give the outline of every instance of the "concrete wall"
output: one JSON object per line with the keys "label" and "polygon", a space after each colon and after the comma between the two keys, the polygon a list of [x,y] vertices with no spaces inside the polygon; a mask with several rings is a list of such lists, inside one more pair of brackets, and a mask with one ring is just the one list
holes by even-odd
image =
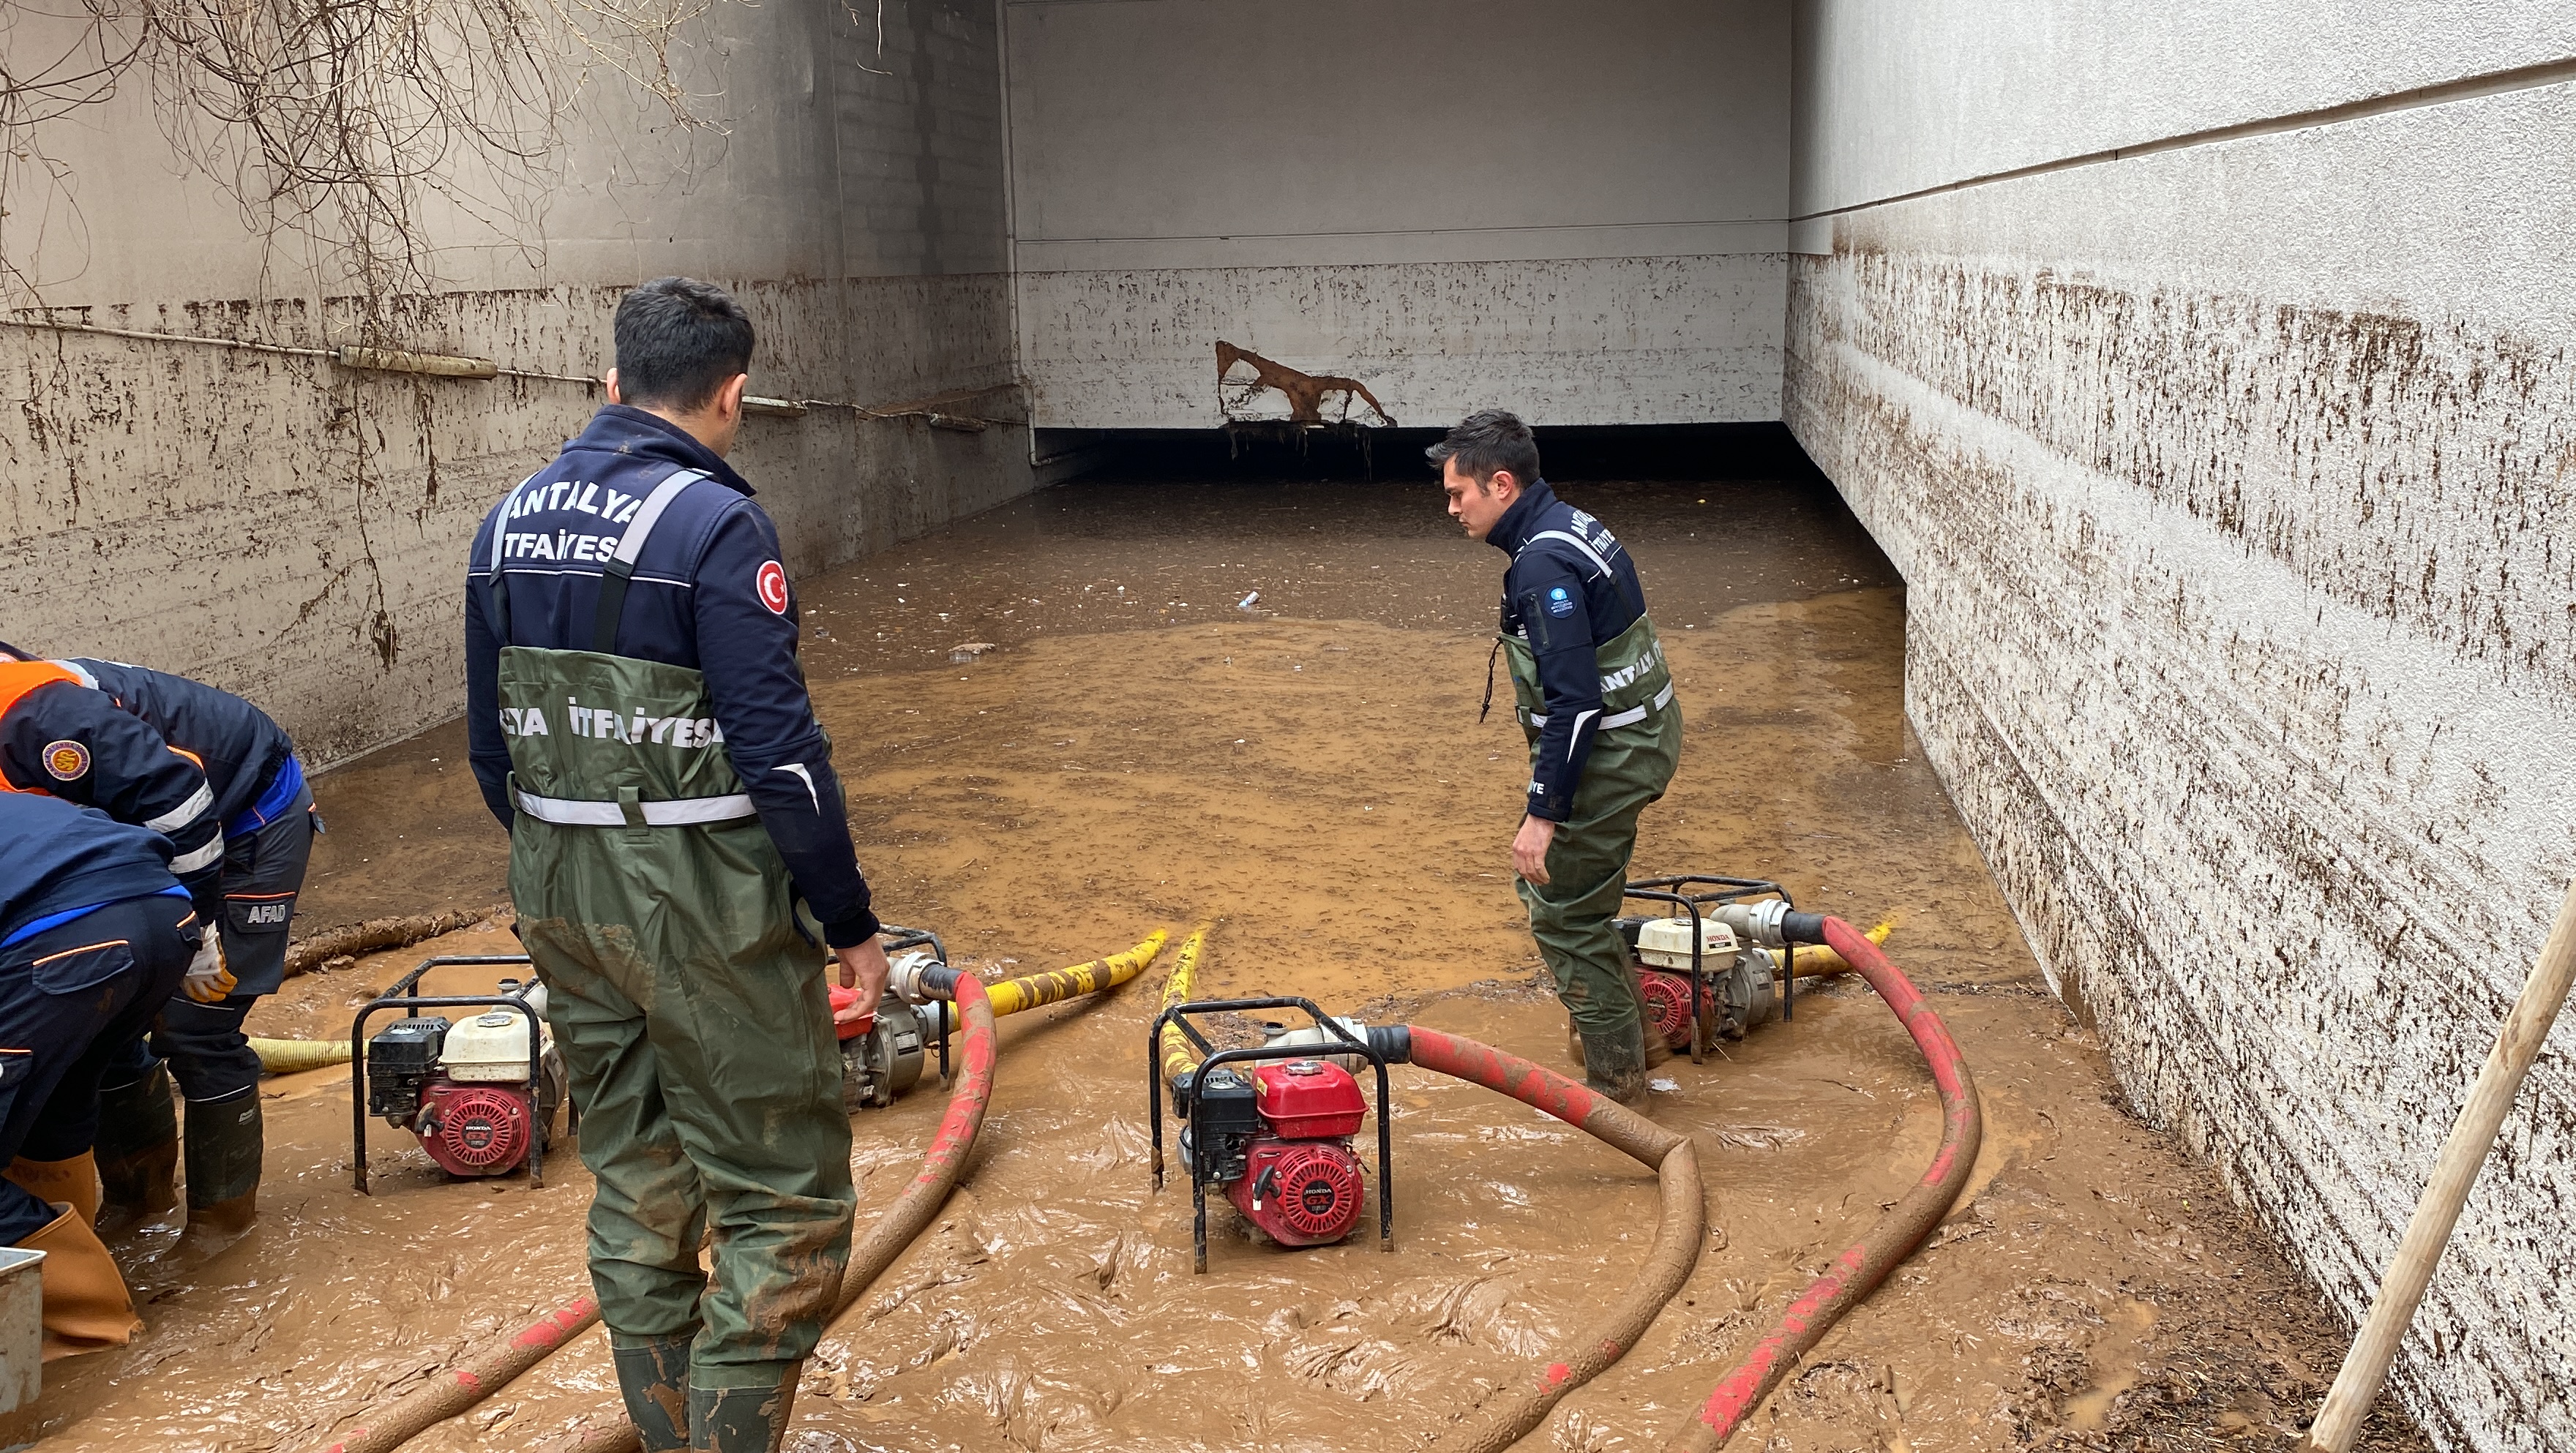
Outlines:
{"label": "concrete wall", "polygon": [[[455,207],[433,214],[435,289],[396,299],[374,322],[293,237],[264,238],[204,179],[180,174],[141,87],[45,133],[77,195],[14,191],[0,249],[29,276],[7,303],[93,323],[309,346],[360,340],[491,357],[510,367],[590,377],[610,361],[609,314],[625,285],[681,271],[736,287],[761,330],[753,391],[878,405],[945,395],[951,412],[1018,420],[1006,281],[999,32],[990,0],[887,0],[884,43],[840,5],[716,6],[678,60],[711,126],[693,130],[596,76],[542,187],[487,190],[497,225]],[[0,412],[0,453],[10,469],[0,529],[13,564],[0,578],[0,636],[39,649],[96,653],[185,672],[252,696],[287,724],[315,762],[334,761],[451,716],[461,708],[459,593],[466,542],[487,505],[581,427],[599,396],[576,382],[443,380],[343,371],[322,360],[0,327],[0,375],[16,406]],[[814,571],[1022,492],[1031,484],[1024,426],[965,433],[823,409],[799,419],[749,419],[736,459],[780,527],[794,571]],[[34,54],[48,39],[23,18],[5,40]]]}
{"label": "concrete wall", "polygon": [[1013,214],[1021,350],[1040,426],[1207,427],[1232,417],[1285,416],[1277,392],[1221,403],[1212,345],[1221,338],[1302,371],[1358,377],[1402,423],[1446,422],[1480,405],[1510,404],[1538,423],[1656,423],[1775,418],[1788,175],[1787,8],[1773,0],[1624,0],[1572,9],[1535,0],[1332,0],[1288,8],[1239,0],[1007,0]]}
{"label": "concrete wall", "polygon": [[[1908,712],[2056,984],[2103,1030],[2134,1103],[2205,1151],[2342,1309],[2357,1319],[2576,862],[2576,489],[2568,481],[2576,405],[2576,66],[2576,19],[2545,3],[1997,6],[1949,0],[1904,7],[1806,0],[1798,14],[1797,243],[1790,279],[1784,416],[1908,579]],[[2576,1197],[2576,1024],[2561,1024],[2480,1184],[2399,1369],[2400,1394],[2443,1447],[2536,1451],[2576,1446],[2576,1266],[2564,1210]]]}

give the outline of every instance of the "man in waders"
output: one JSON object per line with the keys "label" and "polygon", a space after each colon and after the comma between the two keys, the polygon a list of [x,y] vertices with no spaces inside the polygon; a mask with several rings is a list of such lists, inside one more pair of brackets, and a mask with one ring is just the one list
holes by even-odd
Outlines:
{"label": "man in waders", "polygon": [[1647,1030],[1644,1006],[1616,926],[1640,812],[1663,795],[1677,766],[1683,727],[1670,676],[1630,557],[1599,520],[1560,501],[1540,475],[1539,453],[1529,428],[1511,413],[1491,409],[1471,415],[1426,452],[1442,470],[1449,512],[1473,539],[1486,540],[1512,557],[1504,582],[1498,649],[1508,656],[1518,715],[1530,745],[1531,778],[1512,856],[1533,934],[1564,1003],[1589,1085],[1624,1102],[1643,1096],[1649,1050],[1663,1047]]}
{"label": "man in waders", "polygon": [[45,662],[0,642],[0,782],[86,804],[169,837],[177,850],[171,870],[190,891],[207,932],[181,989],[107,1067],[101,1092],[96,1157],[104,1192],[99,1226],[112,1234],[165,1212],[175,1203],[174,1172],[181,1159],[180,1121],[170,1098],[173,1078],[185,1103],[186,1224],[176,1253],[181,1262],[208,1259],[239,1241],[253,1226],[264,1152],[259,1060],[243,1028],[257,1000],[281,987],[293,910],[321,824],[291,738],[252,702],[199,681],[85,656]]}
{"label": "man in waders", "polygon": [[[512,835],[510,890],[581,1112],[580,1153],[598,1182],[588,1218],[588,1259],[628,1412],[647,1450],[772,1451],[784,1435],[799,1366],[817,1340],[847,1260],[854,1198],[833,1011],[795,910],[801,897],[869,1012],[889,971],[849,836],[841,790],[797,660],[799,619],[774,527],[725,459],[738,430],[754,330],[736,301],[712,285],[666,277],[631,291],[617,307],[609,402],[551,464],[508,493],[473,542],[465,607],[471,761],[488,803]],[[712,1283],[699,1267],[701,1238],[714,1223]]]}

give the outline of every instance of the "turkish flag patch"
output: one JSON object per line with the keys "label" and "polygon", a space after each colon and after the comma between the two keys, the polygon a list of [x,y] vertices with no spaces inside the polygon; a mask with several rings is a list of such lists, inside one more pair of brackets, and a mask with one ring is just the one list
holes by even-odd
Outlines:
{"label": "turkish flag patch", "polygon": [[774,614],[785,616],[789,608],[789,596],[787,582],[783,569],[779,562],[772,560],[763,563],[756,573],[756,590],[762,604]]}

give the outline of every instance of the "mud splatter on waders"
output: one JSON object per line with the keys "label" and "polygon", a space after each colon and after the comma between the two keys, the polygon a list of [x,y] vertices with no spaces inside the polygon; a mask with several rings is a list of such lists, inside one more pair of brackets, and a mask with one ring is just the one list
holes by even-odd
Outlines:
{"label": "mud splatter on waders", "polygon": [[[511,758],[511,887],[523,940],[550,992],[551,1018],[581,1110],[580,1155],[598,1181],[588,1220],[590,1270],[632,1415],[649,1448],[689,1447],[691,1420],[763,1429],[782,1425],[798,1367],[813,1347],[847,1259],[854,1201],[837,1050],[817,951],[795,929],[791,879],[729,760],[700,671],[610,654],[629,576],[651,529],[672,500],[705,476],[683,469],[658,485],[629,522],[603,577],[593,651],[512,646],[497,549],[490,602],[499,641],[499,701]],[[712,1285],[698,1263],[702,1231],[715,1226]],[[701,1430],[697,1448],[740,1446],[718,1428]]]}
{"label": "mud splatter on waders", "polygon": [[[1646,1012],[1616,926],[1641,812],[1664,794],[1677,768],[1682,738],[1681,716],[1667,664],[1650,618],[1642,615],[1594,654],[1602,685],[1602,714],[1568,817],[1557,826],[1546,857],[1548,885],[1516,881],[1536,941],[1586,1053],[1586,1068],[1599,1086],[1630,1095],[1639,1090],[1617,1082],[1643,1074]],[[1506,654],[1519,717],[1535,763],[1547,718],[1535,654],[1528,640],[1506,633],[1499,638]]]}

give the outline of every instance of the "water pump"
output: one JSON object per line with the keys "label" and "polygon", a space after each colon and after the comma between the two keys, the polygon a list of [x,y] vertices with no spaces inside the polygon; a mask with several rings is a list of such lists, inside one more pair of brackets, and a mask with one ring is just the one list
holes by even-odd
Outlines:
{"label": "water pump", "polygon": [[[428,968],[457,959],[432,959],[360,1011],[352,1042],[374,1011],[399,1008],[411,1011],[368,1040],[355,1064],[361,1145],[358,1172],[364,1189],[363,1121],[368,1114],[413,1132],[434,1163],[459,1179],[507,1175],[526,1163],[539,1170],[557,1108],[565,1099],[565,1071],[544,1018],[544,987],[504,977],[490,996],[421,996],[410,993]],[[418,1012],[425,1007],[480,1011],[457,1018]],[[474,962],[526,962],[509,958]]]}
{"label": "water pump", "polygon": [[[1283,1248],[1337,1244],[1357,1229],[1365,1203],[1364,1167],[1351,1144],[1371,1108],[1347,1062],[1373,1064],[1378,1090],[1380,1241],[1391,1248],[1392,1206],[1384,1055],[1367,1040],[1300,999],[1189,1002],[1169,1008],[1156,1021],[1154,1043],[1170,1023],[1206,1054],[1204,1062],[1173,1076],[1168,1087],[1174,1113],[1184,1122],[1179,1138],[1179,1162],[1191,1182],[1196,1210],[1195,1266],[1205,1271],[1206,1191],[1219,1189],[1249,1224]],[[1256,1047],[1215,1049],[1188,1016],[1232,1010],[1304,1008],[1318,1027]],[[1161,1095],[1153,1099],[1155,1184],[1161,1185]],[[1325,1043],[1343,1053],[1321,1058],[1313,1049]]]}
{"label": "water pump", "polygon": [[1786,889],[1774,881],[1706,875],[1685,875],[1627,882],[1623,897],[1672,905],[1677,915],[1623,917],[1615,921],[1627,945],[1649,1020],[1648,1031],[1674,1050],[1688,1049],[1696,1062],[1718,1039],[1737,1040],[1754,1028],[1794,1014],[1796,946],[1775,930],[1795,908]]}

